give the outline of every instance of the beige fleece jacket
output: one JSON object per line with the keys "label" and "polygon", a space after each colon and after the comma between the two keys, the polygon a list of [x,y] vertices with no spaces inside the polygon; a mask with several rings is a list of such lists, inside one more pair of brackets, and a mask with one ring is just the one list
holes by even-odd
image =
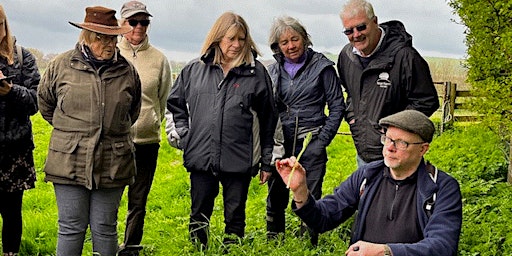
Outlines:
{"label": "beige fleece jacket", "polygon": [[142,105],[139,117],[131,130],[134,138],[134,142],[138,144],[160,143],[160,131],[161,123],[164,117],[167,97],[172,84],[171,68],[169,62],[163,53],[151,45],[147,35],[143,42],[137,46],[133,46],[123,37],[118,44],[121,54],[129,61],[133,64],[139,74],[142,85]]}

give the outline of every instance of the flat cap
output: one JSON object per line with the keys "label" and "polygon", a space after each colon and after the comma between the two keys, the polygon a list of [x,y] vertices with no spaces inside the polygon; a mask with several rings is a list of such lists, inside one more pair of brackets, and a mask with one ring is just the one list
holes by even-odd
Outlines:
{"label": "flat cap", "polygon": [[416,110],[403,110],[403,111],[393,114],[383,118],[379,120],[379,125],[383,127],[393,126],[418,135],[426,142],[431,142],[435,131],[435,127],[432,121],[424,114]]}

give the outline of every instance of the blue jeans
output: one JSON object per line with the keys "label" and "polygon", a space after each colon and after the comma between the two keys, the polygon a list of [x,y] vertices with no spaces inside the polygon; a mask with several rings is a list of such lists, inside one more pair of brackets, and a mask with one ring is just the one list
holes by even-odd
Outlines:
{"label": "blue jeans", "polygon": [[58,221],[59,227],[58,231],[57,256],[81,256],[87,228],[90,224],[93,248],[93,251],[103,256],[115,256],[117,251],[117,216],[121,197],[123,193],[124,187],[108,189],[96,189],[90,190],[82,186],[54,184],[54,189],[56,197],[58,209]]}

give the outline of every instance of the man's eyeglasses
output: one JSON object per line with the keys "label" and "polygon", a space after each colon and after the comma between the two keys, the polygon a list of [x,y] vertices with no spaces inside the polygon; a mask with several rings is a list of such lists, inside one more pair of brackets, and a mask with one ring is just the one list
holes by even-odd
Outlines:
{"label": "man's eyeglasses", "polygon": [[399,139],[394,140],[390,138],[383,134],[382,136],[381,134],[381,142],[384,146],[388,146],[391,144],[395,145],[393,146],[400,150],[406,150],[410,144],[422,144],[426,142],[417,142],[411,143],[413,142],[407,142],[403,140]]}
{"label": "man's eyeglasses", "polygon": [[350,35],[354,32],[354,28],[355,29],[360,32],[364,31],[365,29],[366,31],[367,25],[368,24],[362,23],[364,24],[357,25],[357,26],[345,29],[343,32],[345,35]]}
{"label": "man's eyeglasses", "polygon": [[149,25],[150,24],[150,20],[128,20],[129,25],[133,27],[136,27],[138,23],[139,25],[140,23],[140,25],[145,27]]}
{"label": "man's eyeglasses", "polygon": [[117,36],[115,35],[106,35],[100,34],[102,35],[97,35],[96,38],[99,41],[104,45],[108,45],[108,44],[113,42],[117,42]]}

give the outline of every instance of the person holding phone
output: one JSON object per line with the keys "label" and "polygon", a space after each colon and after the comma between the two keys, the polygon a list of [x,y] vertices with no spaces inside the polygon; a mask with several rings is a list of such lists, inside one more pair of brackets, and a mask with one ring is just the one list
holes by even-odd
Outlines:
{"label": "person holding phone", "polygon": [[3,256],[17,255],[20,247],[22,234],[22,200],[24,191],[35,187],[36,175],[34,167],[33,152],[34,147],[30,117],[38,112],[36,93],[40,77],[34,56],[26,49],[18,45],[10,30],[7,17],[4,8],[0,4],[0,140],[0,213],[2,217],[2,238]]}

